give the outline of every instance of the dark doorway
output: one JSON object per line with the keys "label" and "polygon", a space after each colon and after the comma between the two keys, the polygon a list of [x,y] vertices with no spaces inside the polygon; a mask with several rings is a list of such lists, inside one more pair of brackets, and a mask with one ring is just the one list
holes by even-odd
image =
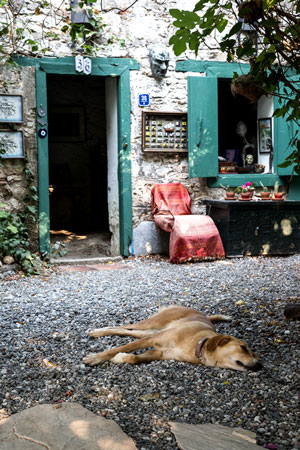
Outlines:
{"label": "dark doorway", "polygon": [[47,75],[47,82],[49,157],[50,228],[51,241],[62,240],[68,243],[68,255],[80,258],[87,256],[109,255],[109,239],[110,241],[107,195],[107,161],[106,128],[105,77],[70,76],[60,75]]}

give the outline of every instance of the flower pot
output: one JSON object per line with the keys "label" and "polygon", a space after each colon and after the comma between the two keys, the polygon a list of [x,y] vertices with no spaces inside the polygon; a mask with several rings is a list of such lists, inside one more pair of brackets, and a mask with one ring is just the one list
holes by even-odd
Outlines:
{"label": "flower pot", "polygon": [[265,92],[263,88],[257,84],[257,83],[254,79],[253,75],[250,73],[239,76],[232,82],[231,87],[231,91],[234,97],[238,94],[243,96],[247,98],[251,102],[249,103],[254,103],[258,101],[258,100]]}
{"label": "flower pot", "polygon": [[270,199],[270,197],[271,193],[269,192],[261,192],[261,199],[264,200]]}
{"label": "flower pot", "polygon": [[227,191],[225,194],[225,199],[227,200],[231,200],[235,199],[235,193],[232,191]]}
{"label": "flower pot", "polygon": [[251,198],[251,192],[242,192],[241,195],[241,200],[250,200]]}
{"label": "flower pot", "polygon": [[277,199],[282,199],[283,195],[283,192],[276,192],[278,193],[274,193],[274,197]]}

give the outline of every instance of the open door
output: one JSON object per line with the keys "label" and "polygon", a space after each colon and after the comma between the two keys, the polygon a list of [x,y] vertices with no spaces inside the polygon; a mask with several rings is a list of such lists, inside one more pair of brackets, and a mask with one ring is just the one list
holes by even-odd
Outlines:
{"label": "open door", "polygon": [[217,102],[218,91],[217,78],[207,77],[188,77],[188,136],[189,158],[189,177],[214,177],[218,176],[218,100]]}

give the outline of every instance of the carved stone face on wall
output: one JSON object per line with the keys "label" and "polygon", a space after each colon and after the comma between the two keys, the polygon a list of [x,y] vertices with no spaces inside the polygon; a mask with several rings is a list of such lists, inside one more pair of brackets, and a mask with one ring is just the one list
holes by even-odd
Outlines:
{"label": "carved stone face on wall", "polygon": [[151,47],[151,48],[149,52],[150,60],[150,64],[153,76],[156,78],[161,78],[165,77],[168,67],[170,58],[169,53],[169,52],[166,47],[160,44],[156,44]]}

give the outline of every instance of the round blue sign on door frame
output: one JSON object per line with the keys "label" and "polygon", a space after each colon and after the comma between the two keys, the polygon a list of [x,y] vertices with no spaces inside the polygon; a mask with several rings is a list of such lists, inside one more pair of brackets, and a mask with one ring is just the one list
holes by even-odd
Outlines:
{"label": "round blue sign on door frame", "polygon": [[139,106],[150,106],[150,94],[139,94]]}

